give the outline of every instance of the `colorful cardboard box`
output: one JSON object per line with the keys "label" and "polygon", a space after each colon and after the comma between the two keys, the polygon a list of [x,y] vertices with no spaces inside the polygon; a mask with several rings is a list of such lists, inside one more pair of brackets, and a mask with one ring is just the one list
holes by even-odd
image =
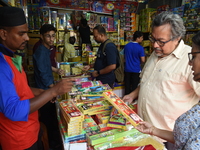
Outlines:
{"label": "colorful cardboard box", "polygon": [[104,92],[104,95],[107,100],[121,113],[122,113],[125,118],[134,126],[137,126],[142,120],[129,106],[124,103],[124,101],[119,98],[115,93],[111,92]]}

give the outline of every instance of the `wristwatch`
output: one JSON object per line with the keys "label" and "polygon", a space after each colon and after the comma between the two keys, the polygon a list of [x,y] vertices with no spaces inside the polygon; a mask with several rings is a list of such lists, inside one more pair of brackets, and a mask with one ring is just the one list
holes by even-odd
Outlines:
{"label": "wristwatch", "polygon": [[100,70],[97,71],[98,75],[100,75]]}

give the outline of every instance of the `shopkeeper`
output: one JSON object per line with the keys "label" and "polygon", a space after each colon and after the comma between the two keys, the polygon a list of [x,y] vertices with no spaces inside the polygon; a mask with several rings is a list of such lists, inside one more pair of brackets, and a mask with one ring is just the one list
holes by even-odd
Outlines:
{"label": "shopkeeper", "polygon": [[38,109],[58,95],[61,95],[71,90],[73,84],[71,79],[66,79],[59,82],[53,87],[45,91],[40,89],[32,88],[28,86],[27,80],[25,72],[22,67],[21,62],[21,56],[16,55],[15,52],[18,50],[23,50],[26,46],[29,39],[28,34],[28,26],[26,22],[26,18],[23,10],[19,8],[13,7],[0,7],[0,27],[0,66],[1,70],[0,75],[0,145],[3,150],[28,150],[39,149],[40,141],[38,137],[40,128],[40,125],[38,119]]}

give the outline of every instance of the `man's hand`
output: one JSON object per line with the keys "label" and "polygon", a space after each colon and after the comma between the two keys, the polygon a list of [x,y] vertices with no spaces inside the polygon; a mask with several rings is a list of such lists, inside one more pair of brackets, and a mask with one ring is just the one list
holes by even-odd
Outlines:
{"label": "man's hand", "polygon": [[145,122],[139,122],[141,123],[137,126],[135,128],[139,131],[143,133],[153,135],[153,132],[156,128],[152,125],[150,123],[143,121]]}
{"label": "man's hand", "polygon": [[92,72],[92,76],[95,77],[99,76],[98,71],[96,71],[96,70]]}
{"label": "man's hand", "polygon": [[91,68],[89,67],[91,66],[87,65],[83,67],[83,71],[87,71]]}
{"label": "man's hand", "polygon": [[133,99],[133,97],[129,94],[127,95],[125,95],[122,100],[125,102],[128,102],[128,104],[132,103]]}
{"label": "man's hand", "polygon": [[64,75],[65,71],[59,68],[60,69],[57,69],[56,73],[60,75]]}
{"label": "man's hand", "polygon": [[71,91],[73,85],[73,81],[75,81],[75,79],[71,78],[64,78],[61,80],[57,83],[56,83],[52,89],[53,89],[53,94],[55,98],[57,95],[62,95],[66,93]]}

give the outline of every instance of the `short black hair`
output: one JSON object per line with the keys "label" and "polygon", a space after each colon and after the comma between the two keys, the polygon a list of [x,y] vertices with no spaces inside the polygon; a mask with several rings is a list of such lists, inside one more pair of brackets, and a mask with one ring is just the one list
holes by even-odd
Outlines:
{"label": "short black hair", "polygon": [[199,49],[200,52],[200,31],[198,31],[197,34],[194,35],[192,39],[192,41]]}
{"label": "short black hair", "polygon": [[74,44],[76,40],[77,39],[73,36],[71,37],[69,37],[69,43],[74,45]]}
{"label": "short black hair", "polygon": [[87,26],[87,20],[85,19],[81,19],[81,23],[83,26]]}
{"label": "short black hair", "polygon": [[98,32],[98,33],[106,35],[106,31],[104,27],[102,25],[98,25],[92,30],[97,30]]}
{"label": "short black hair", "polygon": [[140,31],[136,31],[133,35],[133,39],[134,41],[138,38],[139,38],[143,36],[143,33]]}
{"label": "short black hair", "polygon": [[40,29],[40,34],[42,35],[50,31],[54,31],[57,32],[56,28],[52,25],[50,24],[44,24]]}

